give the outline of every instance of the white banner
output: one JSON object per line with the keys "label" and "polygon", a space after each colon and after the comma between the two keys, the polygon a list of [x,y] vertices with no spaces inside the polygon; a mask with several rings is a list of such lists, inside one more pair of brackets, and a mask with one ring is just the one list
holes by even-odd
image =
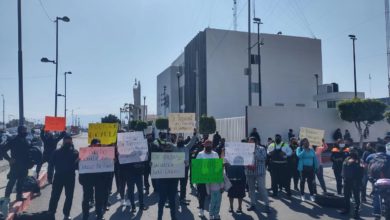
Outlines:
{"label": "white banner", "polygon": [[147,141],[144,137],[142,132],[129,132],[125,133],[118,133],[118,143],[117,141],[118,150],[119,156],[118,154],[119,163],[122,164],[133,163],[145,161],[148,159],[148,145]]}
{"label": "white banner", "polygon": [[172,178],[184,178],[185,174],[185,165],[184,161],[185,157],[185,153],[183,152],[171,152],[167,153],[152,153],[151,156],[152,167],[151,170],[151,179]]}
{"label": "white banner", "polygon": [[232,142],[226,142],[225,145],[225,158],[227,162],[231,165],[242,165],[246,166],[249,165],[253,165],[253,162],[255,145],[254,143],[250,143]]}
{"label": "white banner", "polygon": [[79,149],[79,174],[90,173],[113,172],[114,170],[114,163],[115,151],[114,147],[84,147]]}

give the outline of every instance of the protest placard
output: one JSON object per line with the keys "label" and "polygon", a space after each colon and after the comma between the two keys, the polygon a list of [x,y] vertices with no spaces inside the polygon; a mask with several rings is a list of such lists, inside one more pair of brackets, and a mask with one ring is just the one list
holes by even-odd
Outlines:
{"label": "protest placard", "polygon": [[191,162],[191,177],[192,183],[219,183],[223,182],[223,159],[193,159]]}
{"label": "protest placard", "polygon": [[46,116],[45,119],[45,131],[64,131],[66,127],[66,121],[65,117],[56,117]]}
{"label": "protest placard", "polygon": [[185,170],[185,165],[184,161],[185,157],[185,153],[183,152],[169,152],[165,153],[152,153],[151,156],[151,161],[152,165],[151,172],[151,178],[153,179],[170,178],[184,178]]}
{"label": "protest placard", "polygon": [[96,123],[94,124],[89,124],[88,137],[88,143],[91,143],[91,140],[95,138],[99,139],[103,145],[108,145],[116,143],[117,137],[118,123]]}
{"label": "protest placard", "polygon": [[193,133],[193,128],[194,130],[196,121],[195,119],[195,113],[170,113],[169,116],[169,124],[170,132],[173,133]]}
{"label": "protest placard", "polygon": [[129,132],[125,133],[118,133],[118,142],[117,142],[119,157],[118,155],[119,163],[122,164],[132,163],[146,161],[148,158],[148,146],[147,141],[144,137],[142,132]]}
{"label": "protest placard", "polygon": [[245,165],[245,166],[254,164],[253,163],[255,145],[254,143],[250,143],[232,142],[226,142],[225,145],[225,158],[227,162],[231,165]]}
{"label": "protest placard", "polygon": [[114,147],[85,147],[79,149],[79,174],[88,173],[114,172],[114,165],[115,151]]}
{"label": "protest placard", "polygon": [[303,138],[307,138],[311,145],[322,146],[322,140],[324,137],[325,130],[314,129],[312,128],[301,127],[300,130],[299,138],[302,140]]}

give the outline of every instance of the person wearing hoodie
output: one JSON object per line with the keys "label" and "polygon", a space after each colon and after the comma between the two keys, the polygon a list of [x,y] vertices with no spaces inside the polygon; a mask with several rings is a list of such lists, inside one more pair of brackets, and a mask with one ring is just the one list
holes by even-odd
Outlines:
{"label": "person wearing hoodie", "polygon": [[71,135],[66,135],[63,139],[63,145],[58,149],[53,152],[50,162],[53,167],[55,171],[51,194],[48,211],[55,215],[57,208],[58,204],[63,188],[65,188],[65,201],[63,209],[64,219],[69,220],[71,219],[70,215],[70,211],[72,206],[73,196],[75,184],[75,173],[78,168],[79,156],[78,151],[74,149]]}
{"label": "person wearing hoodie", "polygon": [[349,153],[349,148],[345,148],[345,144],[343,140],[339,139],[336,144],[331,151],[331,161],[333,162],[332,167],[336,181],[337,189],[337,194],[340,195],[342,194],[343,185],[342,182],[342,168],[344,160],[348,157]]}
{"label": "person wearing hoodie", "polygon": [[300,185],[301,200],[305,202],[305,196],[304,192],[305,186],[305,182],[307,182],[310,194],[310,199],[313,203],[314,201],[314,187],[313,183],[315,176],[316,171],[318,167],[318,164],[316,155],[313,149],[310,148],[310,144],[308,140],[308,139],[305,138],[301,140],[301,142],[300,147],[297,148],[296,153],[297,157],[299,158],[298,167],[298,172],[299,170],[301,176]]}
{"label": "person wearing hoodie", "polygon": [[[90,202],[93,198],[95,193],[96,204],[95,202],[95,211],[97,220],[104,220],[103,216],[104,210],[103,211],[104,197],[105,190],[102,181],[102,173],[86,173],[84,174],[79,174],[79,182],[82,186],[83,190],[82,211],[83,216],[83,220],[88,220],[89,216]],[[90,147],[101,147],[100,140],[96,139],[92,139]]]}
{"label": "person wearing hoodie", "polygon": [[186,191],[188,180],[188,174],[190,162],[190,149],[195,145],[198,140],[196,133],[195,131],[193,135],[193,136],[188,144],[185,144],[184,137],[180,135],[178,136],[177,145],[177,151],[180,152],[184,152],[185,154],[185,174],[184,178],[179,179],[180,185],[180,203],[183,205],[189,205],[187,201],[186,200]]}

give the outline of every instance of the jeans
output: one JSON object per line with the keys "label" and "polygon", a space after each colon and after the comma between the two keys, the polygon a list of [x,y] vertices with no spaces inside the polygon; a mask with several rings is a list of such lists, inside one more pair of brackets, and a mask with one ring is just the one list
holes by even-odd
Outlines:
{"label": "jeans", "polygon": [[[316,176],[318,180],[323,191],[323,192],[327,192],[326,187],[326,186],[323,174],[323,166],[321,165],[320,164],[316,173]],[[315,178],[313,182],[314,186],[314,190],[316,193],[316,187]]]}
{"label": "jeans", "polygon": [[82,209],[83,217],[84,219],[88,219],[89,213],[89,203],[93,198],[93,194],[95,194],[96,203],[95,204],[95,212],[98,218],[101,218],[103,215],[104,194],[105,192],[104,185],[101,181],[93,183],[89,183],[82,185],[83,189],[83,194]]}
{"label": "jeans", "polygon": [[301,173],[300,190],[300,192],[303,197],[304,193],[305,185],[306,180],[308,184],[307,184],[309,189],[310,195],[314,195],[314,191],[313,187],[314,187],[313,183],[315,175],[314,173],[314,169],[312,170],[302,170]]}
{"label": "jeans", "polygon": [[144,206],[143,195],[143,175],[139,174],[131,174],[127,176],[130,178],[127,182],[129,183],[128,188],[128,197],[131,203],[133,209],[134,207],[135,209],[134,192],[134,185],[138,186],[137,187],[138,194],[139,200],[139,206],[142,207]]}
{"label": "jeans", "polygon": [[218,191],[211,191],[210,194],[211,197],[209,207],[209,212],[210,216],[215,217],[219,217],[220,207],[221,206],[222,194],[220,190],[216,190]]}
{"label": "jeans", "polygon": [[205,184],[197,184],[197,195],[199,203],[199,208],[203,210],[204,210],[204,206],[206,197],[207,196],[207,192]]}
{"label": "jeans", "polygon": [[375,214],[380,215],[381,213],[381,200],[380,195],[377,189],[374,188],[373,195],[373,214]]}
{"label": "jeans", "polygon": [[49,211],[52,213],[56,213],[57,208],[58,204],[63,188],[65,188],[65,201],[63,209],[63,213],[65,216],[69,216],[72,205],[74,189],[75,185],[75,175],[74,173],[66,175],[62,174],[55,174],[53,183],[51,196],[49,204]]}
{"label": "jeans", "polygon": [[180,183],[180,200],[182,200],[182,201],[186,199],[186,191],[188,179],[188,172],[189,168],[187,167],[185,167],[185,174],[184,178],[179,179]]}
{"label": "jeans", "polygon": [[278,193],[278,187],[285,187],[286,191],[288,195],[291,195],[290,185],[289,183],[291,176],[288,172],[292,172],[288,169],[287,163],[272,163],[272,161],[270,165],[271,171],[270,169],[271,177],[271,182],[273,194],[275,197]]}
{"label": "jeans", "polygon": [[255,184],[257,180],[257,182],[258,190],[260,194],[261,198],[265,204],[266,205],[268,206],[269,204],[268,193],[265,185],[266,177],[265,175],[259,176],[253,176],[251,175],[246,177],[249,190],[249,194],[250,202],[251,206],[255,206],[256,202],[256,193]]}
{"label": "jeans", "polygon": [[28,174],[28,170],[24,168],[21,168],[17,166],[13,165],[11,165],[9,175],[8,173],[8,178],[9,180],[6,187],[5,192],[5,197],[9,198],[12,192],[12,190],[16,182],[17,199],[21,199],[22,197],[22,190],[24,181]]}
{"label": "jeans", "polygon": [[360,182],[362,181],[358,180],[357,181],[353,180],[346,180],[345,178],[344,183],[344,188],[345,206],[346,210],[349,211],[350,209],[350,199],[352,194],[353,194],[355,202],[355,212],[358,212],[360,208]]}
{"label": "jeans", "polygon": [[159,187],[159,192],[158,213],[158,220],[162,220],[163,212],[165,203],[168,198],[169,201],[170,211],[172,220],[176,220],[176,203],[175,205],[176,197],[178,180],[176,179],[158,179],[157,183]]}

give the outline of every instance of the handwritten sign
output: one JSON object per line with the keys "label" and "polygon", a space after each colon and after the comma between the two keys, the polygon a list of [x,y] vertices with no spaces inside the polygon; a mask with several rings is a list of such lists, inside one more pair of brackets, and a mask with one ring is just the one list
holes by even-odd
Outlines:
{"label": "handwritten sign", "polygon": [[94,124],[89,124],[88,137],[88,143],[91,143],[91,140],[95,138],[99,139],[103,145],[108,145],[116,143],[117,137],[118,123],[96,123]]}
{"label": "handwritten sign", "polygon": [[171,152],[167,153],[152,153],[151,156],[152,167],[151,170],[151,179],[172,178],[184,178],[185,172],[185,165],[184,161],[185,157],[185,153],[183,152]]}
{"label": "handwritten sign", "polygon": [[45,119],[45,131],[64,131],[66,127],[66,121],[65,117],[56,117],[46,116]]}
{"label": "handwritten sign", "polygon": [[170,113],[169,116],[169,126],[171,133],[192,133],[194,128],[195,128],[195,113]]}
{"label": "handwritten sign", "polygon": [[122,164],[133,163],[145,161],[148,159],[148,145],[147,141],[144,137],[142,132],[128,132],[126,133],[118,133],[118,142],[117,142],[119,157],[118,155],[119,163]]}
{"label": "handwritten sign", "polygon": [[193,159],[191,162],[191,179],[193,183],[219,183],[223,182],[223,159]]}
{"label": "handwritten sign", "polygon": [[85,147],[79,149],[79,174],[88,173],[114,172],[114,163],[115,151],[114,147]]}
{"label": "handwritten sign", "polygon": [[253,165],[253,161],[255,145],[254,143],[250,143],[232,142],[226,142],[225,145],[225,158],[230,165],[242,165],[246,166],[249,165]]}
{"label": "handwritten sign", "polygon": [[309,142],[311,145],[322,146],[322,140],[324,137],[325,130],[314,129],[312,128],[301,127],[300,129],[300,133],[299,135],[300,139],[307,138]]}

